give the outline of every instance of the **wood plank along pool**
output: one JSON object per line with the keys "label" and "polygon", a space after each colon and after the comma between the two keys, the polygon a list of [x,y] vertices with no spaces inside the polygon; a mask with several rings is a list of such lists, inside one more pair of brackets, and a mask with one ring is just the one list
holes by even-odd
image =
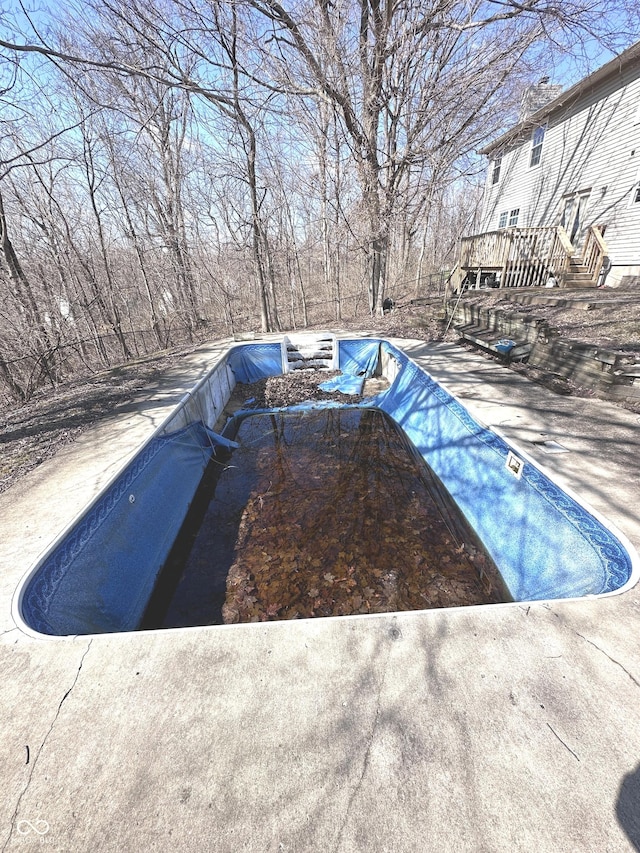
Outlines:
{"label": "wood plank along pool", "polygon": [[378,409],[326,408],[294,412],[278,411],[248,415],[240,419],[235,438],[240,446],[225,460],[213,459],[161,577],[142,624],[146,628],[246,622],[374,613],[498,602],[511,600],[495,566],[443,486],[392,419]]}

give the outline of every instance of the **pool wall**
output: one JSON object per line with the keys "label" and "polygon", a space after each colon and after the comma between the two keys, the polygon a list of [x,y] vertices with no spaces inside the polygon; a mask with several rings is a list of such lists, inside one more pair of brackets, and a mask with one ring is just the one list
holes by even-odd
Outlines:
{"label": "pool wall", "polygon": [[215,448],[229,443],[208,427],[218,421],[236,383],[234,374],[225,358],[188,393],[132,459],[56,541],[21,584],[14,602],[14,617],[37,632],[50,635],[86,634],[135,630],[140,623],[159,573],[166,560]]}
{"label": "pool wall", "polygon": [[[402,369],[390,391],[380,400],[380,407],[394,418],[441,480],[495,561],[514,600],[520,601],[595,595],[618,590],[631,579],[633,566],[632,558],[621,542],[602,522],[559,487],[534,464],[494,432],[481,426],[460,403],[415,364],[399,353]],[[511,452],[523,463],[517,477],[506,464]]]}
{"label": "pool wall", "polygon": [[[514,600],[521,601],[607,594],[628,587],[637,579],[630,550],[598,518],[560,488],[521,452],[481,424],[449,393],[397,348],[383,340],[339,340],[339,363],[343,373],[369,376],[380,372],[391,382],[389,389],[366,402],[388,413],[400,426],[444,484],[495,560]],[[211,429],[219,421],[236,382],[249,382],[282,372],[281,343],[254,343],[234,346],[206,377],[197,384],[127,466],[29,572],[18,591],[14,614],[35,632],[52,635],[85,634],[134,630],[139,625],[154,585],[216,445],[226,441]],[[506,464],[510,451],[522,463],[517,475]]]}

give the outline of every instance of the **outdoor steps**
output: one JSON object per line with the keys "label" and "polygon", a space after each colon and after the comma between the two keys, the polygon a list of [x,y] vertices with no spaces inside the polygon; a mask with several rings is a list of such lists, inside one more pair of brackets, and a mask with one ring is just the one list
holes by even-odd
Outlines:
{"label": "outdoor steps", "polygon": [[306,369],[338,370],[338,347],[335,335],[330,333],[315,334],[311,333],[305,333],[296,335],[284,336],[281,345],[282,372],[286,374],[295,370]]}
{"label": "outdoor steps", "polygon": [[[593,288],[589,287],[582,289],[573,289],[569,295],[564,288],[557,288],[551,289],[540,287],[515,290],[509,294],[510,301],[520,303],[524,305],[537,305],[564,308],[579,308],[590,311],[595,306]],[[596,305],[601,306],[609,303],[618,305],[624,301],[637,301],[634,296],[626,298],[617,294],[606,300],[599,296]]]}
{"label": "outdoor steps", "polygon": [[563,288],[569,289],[595,287],[598,281],[594,281],[590,273],[586,271],[583,265],[579,262],[571,260],[568,273],[563,277],[562,284]]}
{"label": "outdoor steps", "polygon": [[593,287],[597,286],[592,280],[590,274],[583,272],[578,273],[570,272],[563,278],[563,288],[570,289]]}
{"label": "outdoor steps", "polygon": [[[530,353],[533,344],[522,341],[515,341],[497,333],[495,330],[473,325],[458,328],[464,338],[485,348],[494,352],[509,361],[524,360]],[[515,344],[507,349],[504,342],[510,339]]]}
{"label": "outdoor steps", "polygon": [[[614,399],[640,400],[640,359],[633,354],[618,353],[598,346],[560,338],[544,319],[527,314],[483,307],[462,301],[449,300],[446,306],[449,317],[453,313],[453,326],[463,337],[486,350],[498,353],[511,360],[528,358],[528,364]],[[514,356],[500,353],[494,343],[502,338],[509,338],[515,342]]]}

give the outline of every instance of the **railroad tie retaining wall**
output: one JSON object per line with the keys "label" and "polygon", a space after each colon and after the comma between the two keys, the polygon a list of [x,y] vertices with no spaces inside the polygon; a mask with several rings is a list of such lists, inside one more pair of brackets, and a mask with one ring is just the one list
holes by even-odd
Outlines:
{"label": "railroad tie retaining wall", "polygon": [[562,377],[616,399],[640,400],[640,358],[635,354],[625,354],[594,345],[562,338],[545,320],[529,314],[482,307],[469,303],[450,300],[446,307],[449,315],[453,314],[453,326],[466,338],[489,350],[495,349],[486,342],[499,337],[511,338],[518,344],[529,344],[528,364]]}

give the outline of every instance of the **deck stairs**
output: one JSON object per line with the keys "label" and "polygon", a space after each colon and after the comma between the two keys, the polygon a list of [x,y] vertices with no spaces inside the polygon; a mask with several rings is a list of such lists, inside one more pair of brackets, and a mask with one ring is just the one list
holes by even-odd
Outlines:
{"label": "deck stairs", "polygon": [[588,288],[594,286],[593,275],[583,262],[582,257],[574,256],[570,258],[567,270],[564,276],[563,283],[563,288]]}

